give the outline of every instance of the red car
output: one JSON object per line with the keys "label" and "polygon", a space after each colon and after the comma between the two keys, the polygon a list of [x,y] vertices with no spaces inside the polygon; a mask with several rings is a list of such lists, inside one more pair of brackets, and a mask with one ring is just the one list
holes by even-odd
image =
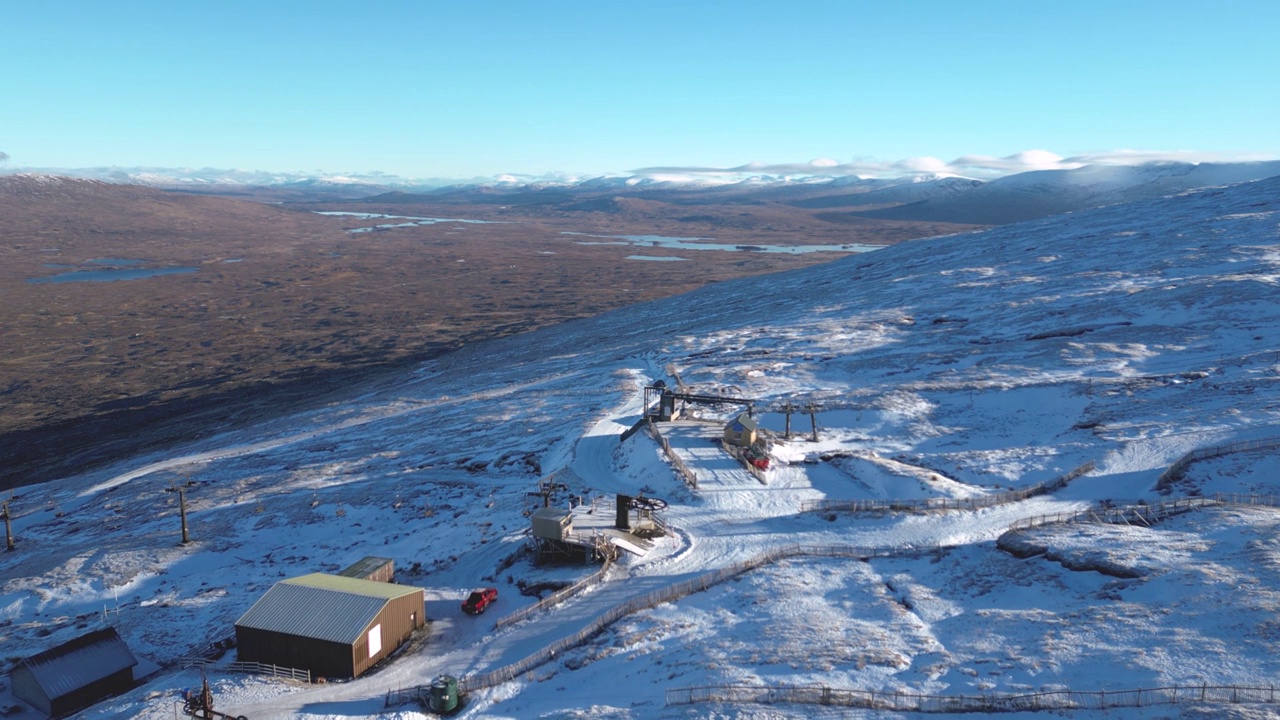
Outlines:
{"label": "red car", "polygon": [[467,599],[462,604],[462,610],[468,614],[477,615],[483,613],[488,606],[497,599],[498,592],[496,588],[485,588],[473,591]]}

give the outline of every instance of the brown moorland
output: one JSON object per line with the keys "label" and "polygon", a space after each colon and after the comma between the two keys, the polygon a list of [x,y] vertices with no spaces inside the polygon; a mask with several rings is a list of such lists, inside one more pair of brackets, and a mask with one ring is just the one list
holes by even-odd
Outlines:
{"label": "brown moorland", "polygon": [[[175,443],[326,398],[362,378],[480,340],[524,331],[694,289],[708,283],[813,265],[843,256],[835,251],[798,254],[740,251],[691,251],[609,244],[576,235],[650,234],[708,238],[740,246],[866,243],[874,245],[973,229],[969,226],[878,220],[827,223],[808,210],[776,204],[683,206],[633,198],[591,198],[515,206],[408,201],[279,205],[48,176],[0,177],[0,460],[6,469],[0,488],[54,479],[130,453]],[[406,221],[315,214],[316,209],[502,221],[489,224],[446,222],[350,231]],[[681,262],[650,262],[629,257],[683,257]]]}

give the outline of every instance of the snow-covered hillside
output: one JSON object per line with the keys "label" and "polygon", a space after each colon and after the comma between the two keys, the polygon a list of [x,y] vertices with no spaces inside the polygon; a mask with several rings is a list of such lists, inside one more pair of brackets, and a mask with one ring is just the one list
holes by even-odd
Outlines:
{"label": "snow-covered hillside", "polygon": [[1229,163],[1200,163],[1164,162],[1135,165],[1090,165],[1068,170],[1045,170],[1020,173],[970,187],[960,194],[940,194],[916,204],[874,212],[869,216],[898,219],[930,220],[984,224],[1003,224],[1106,205],[1165,196],[1194,189],[1258,180],[1280,175],[1280,161]]}
{"label": "snow-covered hillside", "polygon": [[[914,241],[801,271],[715,285],[693,293],[459,351],[311,412],[240,431],[215,428],[196,444],[21,492],[12,502],[19,550],[0,556],[0,634],[7,663],[100,626],[104,610],[134,652],[166,668],[140,688],[83,713],[92,718],[169,718],[180,690],[199,681],[178,659],[231,633],[234,620],[279,578],[341,568],[368,554],[395,558],[400,582],[426,587],[430,635],[380,670],[353,682],[302,686],[209,670],[220,709],[259,720],[272,717],[422,717],[413,705],[385,708],[387,693],[449,673],[471,678],[530,656],[638,598],[794,546],[867,549],[868,560],[796,554],[624,618],[514,680],[473,693],[461,717],[850,717],[861,711],[800,705],[665,706],[666,690],[694,685],[826,685],[830,687],[946,696],[1194,685],[1271,685],[1280,671],[1280,556],[1274,538],[1280,515],[1268,507],[1209,506],[1147,527],[1050,523],[1023,533],[1043,554],[1023,558],[996,546],[1011,525],[1034,517],[1223,492],[1275,493],[1276,461],[1261,451],[1197,462],[1165,495],[1154,489],[1161,471],[1192,448],[1280,435],[1280,178],[1074,214],[977,233]],[[572,580],[588,569],[536,569],[522,551],[535,481],[558,469],[574,495],[640,491],[668,500],[673,534],[645,558],[623,558],[602,583],[546,613],[501,629],[457,610],[467,591],[484,583],[499,586],[498,616],[533,603],[516,584]],[[759,483],[714,443],[730,409],[661,427],[676,453],[698,476],[698,489],[685,487],[647,434],[619,443],[619,434],[641,416],[641,386],[667,376],[668,365],[699,392],[757,398],[774,437],[772,466]],[[980,509],[882,513],[802,512],[806,500],[982,498],[1048,481],[1090,461],[1096,469],[1054,492]],[[1165,717],[1265,716],[1267,708],[1184,705],[1160,708]],[[818,442],[810,440],[808,416],[793,416],[794,438],[783,439],[782,403],[820,403]],[[194,545],[180,547],[174,484],[187,485]],[[1074,717],[1149,718],[1142,708],[1080,711]]]}

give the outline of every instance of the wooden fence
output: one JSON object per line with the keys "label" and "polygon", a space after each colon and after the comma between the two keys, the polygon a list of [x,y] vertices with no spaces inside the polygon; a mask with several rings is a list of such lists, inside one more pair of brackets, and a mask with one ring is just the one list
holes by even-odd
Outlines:
{"label": "wooden fence", "polygon": [[[744,561],[714,570],[694,578],[657,589],[619,604],[599,615],[578,632],[563,638],[515,662],[484,674],[462,677],[459,682],[459,692],[469,693],[511,681],[594,637],[623,617],[709,588],[762,566],[797,557],[848,558],[862,560],[879,557],[917,557],[939,552],[955,545],[874,547],[843,545],[797,545],[773,548]],[[905,698],[926,698],[943,712],[964,712],[966,696],[932,696],[835,690],[818,686],[799,688],[781,688],[727,686],[723,687],[677,689],[669,691],[667,704],[688,704],[694,702],[770,702],[753,697],[812,697],[815,692],[844,692],[891,699],[885,702],[909,702]],[[1149,704],[1157,704],[1156,698],[1169,687],[1140,691],[1107,691],[1099,693],[1041,693],[1024,696],[973,696],[986,703],[999,702],[996,709],[1038,709],[1042,706],[1018,706],[1021,697],[1059,696],[1076,697],[1109,697],[1114,704],[1105,707],[1134,706],[1119,703],[1143,700]],[[1207,702],[1274,702],[1254,699],[1264,689],[1270,698],[1274,689],[1230,686],[1199,686],[1173,689],[1173,698],[1188,693],[1180,702],[1190,701],[1192,691],[1202,692]],[[1224,502],[1209,498],[1194,498],[1167,504],[1168,509],[1148,506],[1154,512],[1144,517],[1155,517],[1162,512],[1184,511]],[[426,696],[430,685],[420,685],[388,693],[386,701],[389,707]],[[1119,519],[1128,508],[1115,508],[1115,514],[1091,515],[1089,511],[1062,516],[1042,516],[1047,522],[1086,521],[1092,517],[1113,517]],[[1256,501],[1241,504],[1280,506],[1280,498],[1242,496]],[[848,706],[911,710],[909,705],[850,705]],[[1042,708],[1103,707],[1090,705],[1046,705]],[[1219,700],[1220,693],[1232,693],[1239,700]],[[771,702],[813,702],[799,699],[776,699]],[[1124,692],[1137,693],[1134,700],[1125,700]],[[692,699],[679,703],[682,692]],[[1014,525],[1029,527],[1022,521]],[[712,693],[747,693],[737,695]],[[1044,699],[1033,702],[1050,703]]]}
{"label": "wooden fence", "polygon": [[[752,570],[788,559],[803,557],[847,558],[863,560],[879,557],[917,557],[939,552],[955,545],[884,547],[837,545],[803,545],[797,544],[772,549],[745,560],[684,581],[660,588],[622,603],[599,615],[580,631],[562,639],[518,661],[485,674],[461,678],[459,686],[461,692],[472,692],[510,681],[572,648],[579,646],[625,616],[702,591]],[[1223,495],[1215,498],[1192,498],[1156,505],[1113,508],[1097,508],[1078,513],[1042,516],[1014,523],[1010,530],[1051,522],[1154,522],[1161,518],[1211,505],[1243,505],[1280,507],[1280,496]],[[400,691],[401,700],[419,696],[429,688],[425,685]],[[1176,693],[1196,691],[1219,692],[1219,685],[1176,688]],[[1169,688],[1143,690],[1150,704],[1155,704],[1155,694]],[[1237,693],[1255,693],[1260,689],[1220,686]],[[959,702],[949,696],[938,699],[939,704]],[[754,692],[773,692],[774,688],[747,688]],[[1120,691],[1116,691],[1114,702],[1120,703]],[[724,702],[747,702],[751,700],[724,700]],[[1000,702],[1017,703],[1017,699],[1007,699]],[[894,697],[894,693],[879,693],[883,696]],[[1107,691],[1102,695],[1111,696],[1113,691]],[[991,697],[981,696],[989,703]],[[1205,702],[1220,702],[1214,698]],[[395,700],[389,694],[388,702]]]}
{"label": "wooden fence", "polygon": [[1051,493],[1061,489],[1073,480],[1090,472],[1095,468],[1095,463],[1090,461],[1052,480],[1024,489],[966,498],[873,499],[853,500],[810,500],[802,502],[801,512],[876,511],[893,511],[919,513],[941,510],[973,510],[1022,501],[1035,496]]}
{"label": "wooden fence", "polygon": [[1212,496],[1183,498],[1178,500],[1159,503],[1119,506],[1096,505],[1080,512],[1051,514],[1021,519],[1009,525],[1010,532],[1048,524],[1083,522],[1151,526],[1168,518],[1201,508],[1219,506],[1246,506],[1280,508],[1280,496],[1267,495],[1219,493]]}
{"label": "wooden fence", "polygon": [[311,682],[311,674],[309,670],[284,667],[275,665],[252,662],[233,662],[226,665],[214,665],[215,661],[198,658],[192,658],[183,662],[181,667],[198,667],[220,671],[249,674],[266,675],[273,677],[289,679],[309,683]]}
{"label": "wooden fence", "polygon": [[625,441],[647,426],[652,424],[652,419],[647,415],[642,417],[620,435],[620,443]]}
{"label": "wooden fence", "polygon": [[800,686],[765,686],[726,685],[676,688],[666,690],[666,706],[712,703],[802,704],[927,713],[980,713],[1124,708],[1189,703],[1218,704],[1276,704],[1276,688],[1272,686],[1226,686],[1216,685],[1174,686],[1121,690],[1080,691],[1068,690],[1027,693],[986,693],[978,695],[933,695],[834,688],[816,685]]}
{"label": "wooden fence", "polygon": [[720,442],[721,448],[728,454],[738,460],[741,465],[762,485],[767,485],[765,473],[759,468],[755,466],[747,459],[743,448],[731,446],[721,438]]}
{"label": "wooden fence", "polygon": [[656,423],[649,422],[646,429],[653,438],[662,448],[668,460],[681,476],[689,487],[694,489],[698,488],[696,475],[691,471],[680,457],[672,449],[669,443],[659,430]]}
{"label": "wooden fence", "polygon": [[494,625],[495,630],[515,624],[546,610],[578,594],[584,590],[604,580],[612,566],[610,558],[606,561],[599,570],[571,585],[561,589],[531,605],[511,613],[497,620]]}
{"label": "wooden fence", "polygon": [[[916,556],[939,551],[941,547],[880,548],[838,545],[790,545],[763,552],[745,561],[733,564],[684,581],[660,588],[622,603],[599,615],[580,631],[562,639],[514,663],[482,675],[463,677],[459,683],[460,692],[471,692],[505,683],[553,659],[557,655],[582,644],[625,616],[704,590],[754,569],[793,557],[839,557],[865,559],[873,557]],[[407,698],[425,692],[428,685],[401,691]]]}
{"label": "wooden fence", "polygon": [[[1275,687],[1199,685],[1111,691],[1053,691],[1023,694],[929,695],[830,688],[823,686],[710,686],[668,689],[666,705],[683,705],[706,702],[814,704],[933,713],[1120,708],[1189,702],[1208,703],[1275,703]],[[458,691],[468,693],[508,682],[598,635],[620,618],[706,589],[759,567],[795,557],[834,557],[857,558],[919,556],[942,551],[952,545],[888,547],[790,545],[776,548],[748,559],[628,600],[597,616],[583,629],[508,665],[480,675],[461,677]],[[1098,505],[1082,512],[1040,516],[1017,521],[1010,526],[1009,531],[1058,522],[1099,522],[1149,525],[1174,515],[1209,506],[1234,505],[1280,507],[1280,496],[1218,494],[1213,497],[1188,498],[1167,503],[1113,507]],[[1055,491],[1095,468],[1091,461],[1053,480],[1022,490],[963,500],[950,499],[806,502],[802,511],[860,509],[919,511],[943,509],[973,509],[1012,502]],[[1195,460],[1239,451],[1280,446],[1280,438],[1242,442],[1194,451],[1178,461],[1184,467]],[[696,477],[687,467],[652,422],[646,427],[688,484],[696,489]],[[388,707],[427,697],[430,685],[420,685],[388,692],[385,700]],[[511,625],[568,598],[573,592],[545,605],[539,604],[499,620],[495,627]],[[604,569],[576,584],[574,593],[603,578]]]}
{"label": "wooden fence", "polygon": [[1269,437],[1242,441],[1196,449],[1188,452],[1168,467],[1158,478],[1156,489],[1162,491],[1167,491],[1172,488],[1173,484],[1185,477],[1188,467],[1195,462],[1238,452],[1265,449],[1274,449],[1280,447],[1280,436]]}
{"label": "wooden fence", "polygon": [[[862,559],[873,557],[916,556],[938,551],[941,547],[880,548],[838,545],[792,545],[769,550],[745,561],[733,564],[684,581],[660,588],[617,605],[601,614],[579,631],[539,650],[520,660],[487,673],[462,677],[459,682],[459,693],[469,693],[508,682],[553,659],[559,654],[583,644],[623,617],[709,588],[751,570],[793,557],[840,557]],[[430,685],[419,685],[388,692],[385,701],[388,707],[425,697]]]}
{"label": "wooden fence", "polygon": [[265,664],[253,662],[234,662],[224,667],[227,671],[263,675],[268,675],[273,677],[284,678],[310,683],[312,678],[310,670],[299,669],[283,667],[271,664]]}

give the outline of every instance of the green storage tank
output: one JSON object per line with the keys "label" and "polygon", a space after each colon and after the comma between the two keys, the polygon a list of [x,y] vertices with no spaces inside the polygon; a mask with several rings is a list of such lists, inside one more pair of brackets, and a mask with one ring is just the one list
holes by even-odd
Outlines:
{"label": "green storage tank", "polygon": [[458,681],[456,677],[445,675],[436,679],[431,685],[429,701],[430,709],[435,712],[449,712],[457,709],[459,700],[458,695]]}

